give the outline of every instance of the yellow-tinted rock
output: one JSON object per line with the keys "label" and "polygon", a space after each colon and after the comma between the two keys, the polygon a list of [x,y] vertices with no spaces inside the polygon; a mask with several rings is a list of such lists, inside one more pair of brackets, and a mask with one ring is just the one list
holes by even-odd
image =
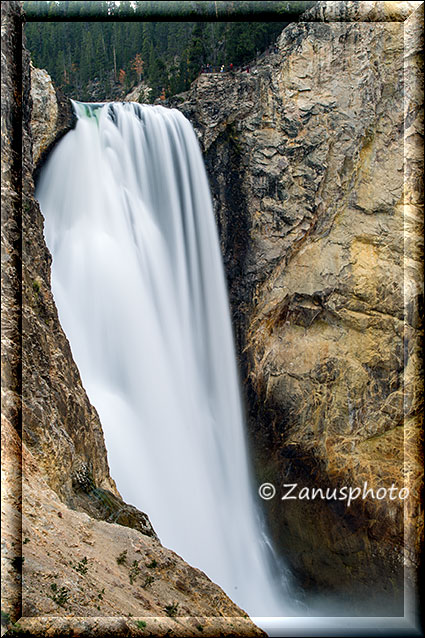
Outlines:
{"label": "yellow-tinted rock", "polygon": [[31,83],[32,111],[31,127],[33,138],[33,160],[36,165],[40,157],[53,140],[57,132],[56,124],[57,126],[58,108],[56,94],[52,81],[47,71],[31,67]]}

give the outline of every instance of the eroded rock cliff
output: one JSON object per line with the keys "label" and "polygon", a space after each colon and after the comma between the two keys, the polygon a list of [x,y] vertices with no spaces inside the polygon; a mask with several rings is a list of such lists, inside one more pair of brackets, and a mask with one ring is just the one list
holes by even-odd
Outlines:
{"label": "eroded rock cliff", "polygon": [[45,70],[34,68],[31,63],[31,97],[32,101],[31,118],[32,146],[33,163],[36,168],[40,167],[53,146],[57,143],[66,132],[75,125],[76,119],[70,100],[63,95],[53,84],[51,78]]}
{"label": "eroded rock cliff", "polygon": [[34,69],[32,96],[29,55],[22,43],[21,3],[13,1],[1,4],[2,38],[2,396],[2,626],[21,620],[12,630],[28,636],[64,635],[122,636],[143,635],[147,631],[154,635],[264,635],[246,615],[204,574],[161,545],[146,514],[123,502],[110,475],[102,430],[97,413],[87,398],[66,337],[60,325],[50,286],[51,257],[43,238],[43,219],[34,195],[34,156],[42,164],[44,154],[72,124],[72,106],[58,95],[45,72]]}
{"label": "eroded rock cliff", "polygon": [[[269,481],[277,487],[277,497],[265,504],[272,535],[307,589],[340,592],[343,597],[357,588],[368,601],[385,594],[400,611],[402,605],[403,565],[415,562],[421,534],[419,436],[420,361],[418,347],[421,272],[419,158],[421,143],[420,88],[413,89],[412,76],[420,74],[420,31],[422,4],[418,2],[321,2],[304,15],[302,23],[288,25],[279,39],[278,50],[252,65],[249,72],[201,75],[190,91],[168,103],[182,110],[195,126],[206,157],[225,262],[247,400],[253,454],[256,461],[258,483]],[[360,499],[349,507],[336,501],[279,500],[284,483],[298,483],[298,488],[364,486],[409,488],[409,499]]]}

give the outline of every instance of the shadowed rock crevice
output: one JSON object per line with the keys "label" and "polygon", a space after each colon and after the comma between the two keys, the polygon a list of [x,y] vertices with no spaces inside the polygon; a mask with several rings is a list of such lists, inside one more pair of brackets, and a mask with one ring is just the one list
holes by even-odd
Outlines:
{"label": "shadowed rock crevice", "polygon": [[227,278],[230,304],[232,312],[232,319],[239,360],[239,369],[246,371],[246,363],[244,355],[245,336],[247,327],[244,309],[249,300],[246,283],[246,263],[250,248],[249,243],[249,219],[247,215],[248,208],[244,191],[243,175],[245,168],[243,163],[244,151],[238,139],[237,125],[229,126],[215,141],[204,154],[205,162],[209,177],[214,209],[219,235],[225,271]]}

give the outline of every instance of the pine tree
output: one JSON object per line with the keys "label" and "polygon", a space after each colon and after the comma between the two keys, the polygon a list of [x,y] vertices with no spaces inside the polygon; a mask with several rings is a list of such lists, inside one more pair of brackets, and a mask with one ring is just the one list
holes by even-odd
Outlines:
{"label": "pine tree", "polygon": [[143,72],[144,62],[141,56],[138,52],[132,62],[132,69],[134,69],[137,75],[137,81],[140,82],[142,77]]}
{"label": "pine tree", "polygon": [[206,23],[201,22],[197,22],[194,27],[187,55],[188,63],[188,71],[189,77],[192,81],[199,74],[202,68],[208,63],[207,58],[207,53],[205,43],[206,27]]}
{"label": "pine tree", "polygon": [[93,45],[91,33],[89,30],[84,32],[83,39],[81,61],[81,78],[83,83],[86,84],[94,79],[93,76],[94,67],[93,60]]}

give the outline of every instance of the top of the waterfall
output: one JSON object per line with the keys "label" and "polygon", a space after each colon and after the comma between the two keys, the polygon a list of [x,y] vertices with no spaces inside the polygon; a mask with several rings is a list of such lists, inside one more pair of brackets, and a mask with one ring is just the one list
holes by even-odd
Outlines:
{"label": "top of the waterfall", "polygon": [[[131,106],[139,108],[143,108],[148,107],[157,109],[159,105],[159,108],[165,108],[160,105],[141,104],[137,102],[83,102],[71,99],[72,104],[75,112],[78,117],[84,116],[91,117],[96,117],[97,113],[96,112],[106,106],[115,106],[120,105],[125,108]],[[176,110],[174,109],[167,109],[170,110]]]}
{"label": "top of the waterfall", "polygon": [[97,117],[99,109],[103,108],[106,103],[88,103],[71,100],[75,113],[79,117]]}
{"label": "top of the waterfall", "polygon": [[93,119],[98,125],[100,120],[102,111],[103,113],[106,106],[106,113],[116,124],[118,113],[123,111],[132,112],[140,119],[144,119],[141,113],[146,113],[146,111],[153,112],[169,113],[172,118],[181,121],[186,119],[184,115],[178,110],[174,108],[168,108],[161,105],[143,104],[136,102],[82,102],[75,100],[71,100],[72,105],[77,118],[86,118]]}

